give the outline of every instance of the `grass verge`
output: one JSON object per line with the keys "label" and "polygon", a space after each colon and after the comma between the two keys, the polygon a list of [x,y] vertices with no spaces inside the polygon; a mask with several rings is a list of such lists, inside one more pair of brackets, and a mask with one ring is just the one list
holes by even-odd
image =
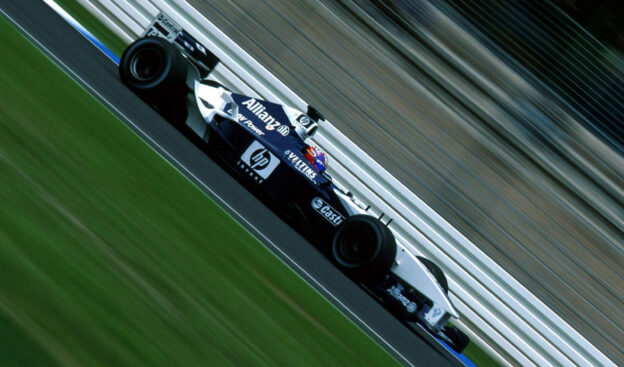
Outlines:
{"label": "grass verge", "polygon": [[44,365],[253,366],[322,366],[397,365],[396,361],[290,270],[205,195],[157,155],[95,99],[74,82],[0,17],[0,44],[4,45],[0,64],[0,366]]}
{"label": "grass verge", "polygon": [[478,347],[475,343],[472,342],[464,349],[463,354],[471,360],[476,366],[483,367],[496,367],[501,365],[482,349]]}

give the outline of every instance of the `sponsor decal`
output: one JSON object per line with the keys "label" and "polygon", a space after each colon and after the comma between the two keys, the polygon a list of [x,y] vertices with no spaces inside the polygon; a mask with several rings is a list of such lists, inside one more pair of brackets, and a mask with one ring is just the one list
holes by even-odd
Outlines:
{"label": "sponsor decal", "polygon": [[306,127],[310,124],[311,120],[310,119],[307,115],[303,114],[299,116],[298,116],[296,120],[298,122],[305,127]]}
{"label": "sponsor decal", "polygon": [[[272,116],[266,111],[266,107],[264,105],[253,98],[251,98],[241,104],[245,106],[245,107],[265,123],[265,129],[271,131],[278,129],[277,132],[284,136],[288,136],[290,129],[288,126],[282,125]],[[279,128],[280,126],[284,126],[280,129]]]}
{"label": "sponsor decal", "polygon": [[281,125],[275,130],[283,136],[287,136],[290,132],[290,128],[289,127],[285,125]]}
{"label": "sponsor decal", "polygon": [[333,225],[336,226],[340,225],[345,219],[341,214],[328,204],[322,199],[318,197],[312,198],[311,204],[312,208],[324,217],[328,221]]}
{"label": "sponsor decal", "polygon": [[178,35],[182,32],[182,29],[170,19],[162,12],[157,15],[157,17],[151,25],[149,29],[145,32],[145,36],[161,36],[171,42],[173,42]]}
{"label": "sponsor decal", "polygon": [[[243,115],[239,113],[237,117],[238,121],[242,124],[246,126],[252,131],[256,134],[260,136],[264,136],[265,134],[264,132],[255,125],[254,126],[253,122]],[[232,111],[231,107],[227,112],[231,115]]]}
{"label": "sponsor decal", "polygon": [[157,18],[160,23],[174,33],[178,33],[181,32],[181,28],[170,19],[162,12],[158,14]]}
{"label": "sponsor decal", "polygon": [[308,163],[303,160],[295,153],[289,150],[285,150],[285,155],[290,162],[293,163],[294,167],[303,174],[314,183],[316,184],[316,178],[318,173],[312,168],[308,164]]}
{"label": "sponsor decal", "polygon": [[261,183],[270,176],[281,161],[265,147],[257,141],[253,141],[243,154],[237,164],[242,171],[258,183]]}
{"label": "sponsor decal", "polygon": [[313,209],[318,210],[323,206],[324,202],[323,200],[317,197],[315,197],[312,201],[311,206],[312,204]]}
{"label": "sponsor decal", "polygon": [[394,286],[387,289],[387,293],[397,300],[405,307],[408,312],[412,313],[416,312],[418,308],[416,304],[403,295],[402,292],[404,290],[403,286]]}

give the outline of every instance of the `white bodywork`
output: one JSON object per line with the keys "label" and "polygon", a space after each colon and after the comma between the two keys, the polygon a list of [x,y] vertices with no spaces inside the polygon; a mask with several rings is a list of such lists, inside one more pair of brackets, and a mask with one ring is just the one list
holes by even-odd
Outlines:
{"label": "white bodywork", "polygon": [[[421,261],[402,244],[397,241],[397,251],[395,261],[390,271],[406,284],[417,290],[432,302],[432,307],[425,306],[418,317],[433,330],[438,330],[442,328],[450,317],[458,318],[458,314],[448,297],[433,275]],[[238,122],[238,107],[231,97],[231,93],[224,88],[207,85],[195,80],[194,85],[194,101],[198,107],[201,118],[190,115],[187,124],[200,136],[204,135],[207,124],[218,115]],[[363,214],[372,215],[368,211],[368,207],[352,195],[349,191],[336,181],[331,180],[336,187],[335,192],[351,215],[356,214]],[[305,129],[296,119],[304,113],[289,107],[283,106],[285,111],[300,137],[304,140],[312,135],[316,129],[317,123],[311,124]],[[225,111],[227,105],[232,106],[230,111]]]}
{"label": "white bodywork", "polygon": [[[431,329],[437,330],[444,326],[450,317],[458,318],[459,316],[455,308],[446,294],[433,275],[421,261],[402,244],[397,240],[397,252],[394,264],[390,270],[396,276],[431,300],[433,304],[431,308],[426,308],[421,315],[421,320],[427,323]],[[334,180],[333,182],[337,188],[336,193],[341,199],[346,208],[352,211],[350,214],[370,214],[365,206]]]}

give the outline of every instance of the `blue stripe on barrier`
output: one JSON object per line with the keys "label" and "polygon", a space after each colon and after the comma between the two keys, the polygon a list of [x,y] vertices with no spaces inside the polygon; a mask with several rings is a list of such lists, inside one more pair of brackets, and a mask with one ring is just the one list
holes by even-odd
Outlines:
{"label": "blue stripe on barrier", "polygon": [[116,55],[86,29],[57,4],[52,0],[43,0],[48,5],[74,28],[79,32],[99,49],[113,61],[118,65],[120,61],[119,57]]}

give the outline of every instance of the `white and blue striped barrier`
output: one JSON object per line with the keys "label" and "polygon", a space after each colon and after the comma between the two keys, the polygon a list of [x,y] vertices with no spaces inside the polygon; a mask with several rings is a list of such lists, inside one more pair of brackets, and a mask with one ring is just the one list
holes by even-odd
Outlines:
{"label": "white and blue striped barrier", "polygon": [[[408,245],[413,252],[432,259],[442,267],[449,280],[451,298],[463,317],[457,324],[470,335],[471,339],[503,364],[546,366],[602,365],[615,366],[606,356],[479,249],[331,124],[327,122],[315,137],[316,143],[332,157],[331,174],[359,197],[365,199],[375,211],[384,213],[394,219],[390,226],[398,240]],[[151,21],[160,11],[164,12],[218,56],[222,62],[212,74],[220,81],[244,93],[287,104],[305,110],[307,105],[304,101],[191,6],[182,0],[78,0],[81,4],[127,43],[140,36]]]}

